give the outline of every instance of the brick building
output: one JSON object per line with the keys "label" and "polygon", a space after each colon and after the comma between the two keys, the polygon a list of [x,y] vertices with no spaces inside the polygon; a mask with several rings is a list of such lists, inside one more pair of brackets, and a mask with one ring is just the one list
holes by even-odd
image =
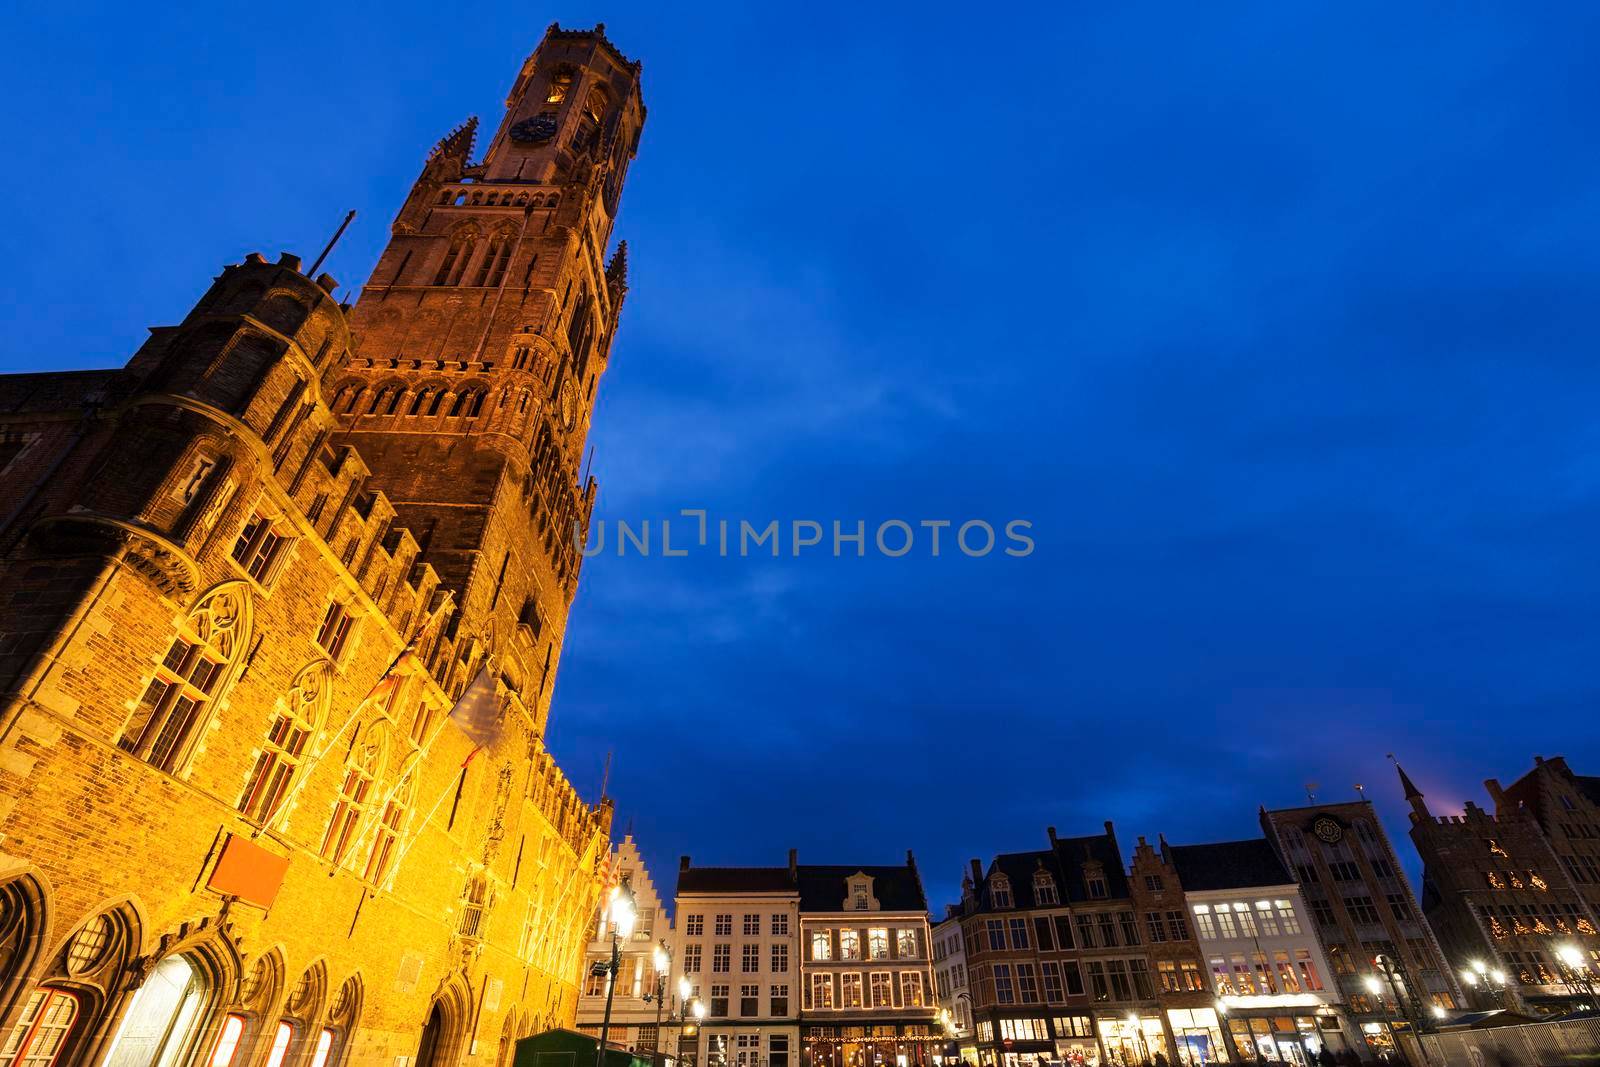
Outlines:
{"label": "brick building", "polygon": [[1187,1067],[1226,1059],[1223,1032],[1226,1022],[1218,1017],[1215,997],[1206,976],[1206,964],[1189,918],[1183,885],[1163,838],[1159,851],[1140,836],[1130,867],[1129,887],[1138,920],[1142,923],[1150,969],[1154,975],[1155,992],[1176,1048],[1177,1062]]}
{"label": "brick building", "polygon": [[[623,178],[643,121],[638,70],[601,33],[551,28],[519,74],[482,163],[472,163],[473,122],[438,144],[394,223],[392,242],[354,307],[336,302],[334,279],[255,255],[224,269],[180,325],[157,328],[122,370],[0,378],[0,1019],[3,1064],[321,1067],[504,1062],[515,1036],[573,1020],[581,960],[603,873],[611,810],[579,798],[544,748],[550,693],[578,568],[571,530],[584,525],[596,491],[578,472],[596,381],[606,365],[625,285],[622,251],[602,267]],[[470,735],[446,715],[470,687],[475,710]]]}
{"label": "brick building", "polygon": [[1027,1067],[1056,1059],[1071,1064],[1134,1064],[1152,1060],[1158,1051],[1171,1063],[1173,1050],[1155,993],[1133,899],[1111,823],[1102,834],[1060,839],[1051,826],[1046,850],[997,855],[986,871],[975,858],[963,887],[962,922],[979,1062],[998,1067]]}
{"label": "brick building", "polygon": [[913,855],[908,851],[905,865],[865,866],[797,865],[800,914],[801,978],[804,1000],[800,1037],[805,1067],[929,1067],[944,1045],[943,1029],[935,1026],[938,1015],[931,968],[931,943],[926,899]]}
{"label": "brick building", "polygon": [[[1594,909],[1564,865],[1529,804],[1505,792],[1493,778],[1484,783],[1496,806],[1493,813],[1468,800],[1462,815],[1432,816],[1421,793],[1401,769],[1400,779],[1411,808],[1411,837],[1424,863],[1422,910],[1451,963],[1463,970],[1476,960],[1509,976],[1509,992],[1518,1006],[1532,1014],[1558,1013],[1588,1005],[1589,995],[1562,962],[1560,949],[1569,947],[1589,961],[1589,979],[1600,969],[1600,935]],[[1524,798],[1533,785],[1519,783]]]}
{"label": "brick building", "polygon": [[1395,1017],[1391,995],[1376,999],[1365,986],[1368,976],[1381,976],[1386,989],[1391,979],[1373,965],[1379,955],[1390,961],[1395,990],[1405,1001],[1410,1019],[1431,1019],[1436,1009],[1448,1011],[1462,1006],[1452,970],[1422,912],[1371,802],[1360,800],[1259,812],[1263,831],[1298,884],[1343,1003],[1353,1023],[1365,1033],[1369,1043],[1386,1046]]}
{"label": "brick building", "polygon": [[[1600,917],[1600,777],[1576,775],[1561,756],[1546,758],[1536,756],[1534,767],[1500,792],[1508,803],[1519,806],[1533,818],[1577,891],[1587,901],[1590,917]],[[1496,787],[1489,786],[1490,795],[1495,795]]]}

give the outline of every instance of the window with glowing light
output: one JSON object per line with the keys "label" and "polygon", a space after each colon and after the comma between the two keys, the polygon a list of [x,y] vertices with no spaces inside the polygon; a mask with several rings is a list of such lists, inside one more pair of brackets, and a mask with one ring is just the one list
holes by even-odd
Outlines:
{"label": "window with glowing light", "polygon": [[844,960],[858,960],[862,958],[861,948],[860,931],[855,929],[840,929],[839,934],[839,959]]}
{"label": "window with glowing light", "polygon": [[232,1064],[243,1033],[245,1021],[241,1015],[229,1014],[225,1018],[219,1033],[218,1041],[209,1062],[209,1067],[228,1067]]}
{"label": "window with glowing light", "polygon": [[286,1021],[280,1021],[277,1025],[266,1062],[266,1067],[282,1067],[293,1035],[293,1026]]}

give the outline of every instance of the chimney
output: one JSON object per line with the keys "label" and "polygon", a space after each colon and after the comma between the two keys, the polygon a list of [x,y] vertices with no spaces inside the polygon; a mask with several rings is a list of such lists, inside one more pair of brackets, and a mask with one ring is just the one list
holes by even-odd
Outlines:
{"label": "chimney", "polygon": [[680,874],[689,870],[691,866],[691,857],[687,855],[682,855],[680,858],[680,863],[679,870]]}
{"label": "chimney", "polygon": [[907,863],[907,867],[915,871],[917,867],[913,850],[908,849],[906,853]]}
{"label": "chimney", "polygon": [[1483,786],[1493,801],[1497,811],[1505,805],[1506,800],[1502,786],[1495,777],[1484,780]]}
{"label": "chimney", "polygon": [[281,252],[278,265],[297,271],[300,270],[302,260],[298,255],[288,252]]}
{"label": "chimney", "polygon": [[973,884],[975,888],[983,882],[983,875],[981,863],[977,858],[970,859],[970,867]]}
{"label": "chimney", "polygon": [[791,878],[797,877],[797,869],[798,865],[797,856],[797,849],[791,848],[788,852],[788,865]]}
{"label": "chimney", "polygon": [[1055,826],[1049,826],[1047,829],[1047,834],[1051,844],[1052,848],[1057,844],[1057,832]]}

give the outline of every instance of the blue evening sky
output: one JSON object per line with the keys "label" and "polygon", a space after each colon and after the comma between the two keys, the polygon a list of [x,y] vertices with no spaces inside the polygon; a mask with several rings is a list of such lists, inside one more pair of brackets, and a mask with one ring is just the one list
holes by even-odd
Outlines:
{"label": "blue evening sky", "polygon": [[151,325],[178,322],[218,268],[252,250],[314,254],[348,207],[361,215],[328,267],[347,284],[363,280],[430,145],[470,113],[492,126],[516,69],[550,22],[594,24],[644,64],[649,119],[617,232],[632,248],[632,287],[593,435],[603,518],[657,523],[685,507],[750,521],[1031,520],[1037,550],[1028,558],[911,555],[641,558],[589,559],[558,687],[551,743],[590,796],[614,748],[613,796],[665,882],[683,851],[712,862],[887,862],[915,848],[936,907],[953,898],[964,861],[1116,822],[1125,851],[1143,834],[1190,842],[1256,834],[1256,805],[1302,803],[1305,781],[1340,799],[1362,781],[1398,836],[1406,821],[1386,752],[1395,752],[1443,811],[1551,753],[1600,774],[1595,643],[1600,615],[1600,174],[1594,5],[1055,4],[1019,5],[451,5],[397,1],[309,6],[66,3],[13,6],[0,22],[0,76],[9,179],[0,370],[119,365]]}

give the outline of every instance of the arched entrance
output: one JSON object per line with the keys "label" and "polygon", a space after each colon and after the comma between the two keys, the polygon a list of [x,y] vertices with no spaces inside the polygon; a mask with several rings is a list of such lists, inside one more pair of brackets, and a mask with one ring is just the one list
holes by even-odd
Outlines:
{"label": "arched entrance", "polygon": [[446,1026],[443,1004],[436,1000],[431,1009],[421,1037],[416,1058],[416,1067],[445,1067],[445,1060],[442,1055]]}
{"label": "arched entrance", "polygon": [[175,1067],[186,1062],[198,1037],[210,992],[206,979],[187,956],[174,954],[161,961],[152,971],[133,997],[104,1062],[106,1067]]}

